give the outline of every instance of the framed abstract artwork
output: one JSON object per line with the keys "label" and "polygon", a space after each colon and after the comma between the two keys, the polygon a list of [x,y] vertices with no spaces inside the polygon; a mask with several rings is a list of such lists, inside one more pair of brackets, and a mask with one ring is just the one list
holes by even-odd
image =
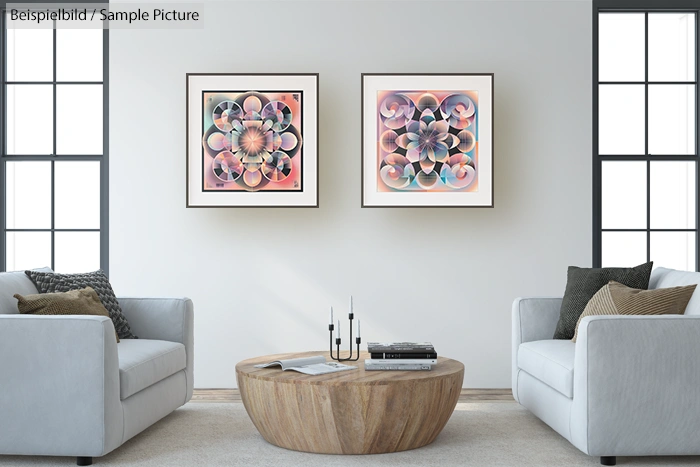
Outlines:
{"label": "framed abstract artwork", "polygon": [[493,207],[493,186],[494,168],[493,145],[493,74],[465,74],[362,74],[362,207]]}
{"label": "framed abstract artwork", "polygon": [[318,207],[318,74],[203,74],[187,74],[187,188],[186,207]]}

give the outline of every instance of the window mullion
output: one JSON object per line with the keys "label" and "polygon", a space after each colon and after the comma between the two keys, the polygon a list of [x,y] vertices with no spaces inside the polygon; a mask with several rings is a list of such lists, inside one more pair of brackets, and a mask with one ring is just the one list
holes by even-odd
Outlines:
{"label": "window mullion", "polygon": [[[700,26],[700,9],[695,15],[695,74],[694,78],[695,82],[695,97],[696,101],[695,110],[695,139],[696,147],[695,154],[700,157],[700,137],[698,129],[700,128],[700,42],[700,36],[698,29]],[[695,165],[696,182],[695,185],[695,205],[696,209],[695,216],[695,235],[696,271],[700,271],[700,198],[699,194],[700,174],[700,164],[696,160]]]}
{"label": "window mullion", "polygon": [[103,76],[102,76],[104,100],[103,107],[103,148],[100,166],[100,194],[101,198],[100,209],[100,262],[101,268],[109,277],[109,59],[109,28],[103,29]]}
{"label": "window mullion", "polygon": [[593,229],[592,236],[592,254],[592,267],[602,267],[602,159],[599,155],[599,118],[598,114],[599,110],[599,81],[600,83],[598,54],[599,40],[598,34],[599,24],[599,12],[594,3],[593,10],[593,30],[592,39],[593,55],[592,68],[593,76],[592,103],[593,111],[592,119],[593,149],[592,147],[593,156],[592,175],[594,188],[592,191],[592,205],[593,216],[592,225]]}
{"label": "window mullion", "polygon": [[[3,155],[7,153],[6,140],[6,117],[7,113],[6,104],[6,83],[7,79],[6,66],[6,55],[7,33],[5,11],[0,9],[0,23],[2,38],[2,43],[0,46],[0,78],[2,81],[0,84],[0,112],[2,112],[0,120],[0,149]],[[6,178],[6,161],[4,157],[0,161],[0,194],[2,197],[0,204],[0,270],[7,271],[7,250],[6,246],[7,240],[6,228],[7,198],[5,176]]]}
{"label": "window mullion", "polygon": [[[645,11],[645,85],[645,131],[645,154],[649,156],[649,82],[649,13]],[[647,227],[647,262],[651,260],[651,232],[650,228],[651,202],[651,161],[647,158],[647,172],[646,176],[647,190],[646,194],[647,198],[646,203]]]}
{"label": "window mullion", "polygon": [[[57,125],[57,111],[56,107],[57,103],[57,89],[56,85],[57,77],[57,67],[56,63],[57,59],[57,36],[56,21],[54,21],[53,36],[53,143],[52,156],[55,157],[57,150],[57,137],[56,133]],[[51,160],[51,243],[51,269],[55,271],[55,184],[55,164],[54,160]]]}

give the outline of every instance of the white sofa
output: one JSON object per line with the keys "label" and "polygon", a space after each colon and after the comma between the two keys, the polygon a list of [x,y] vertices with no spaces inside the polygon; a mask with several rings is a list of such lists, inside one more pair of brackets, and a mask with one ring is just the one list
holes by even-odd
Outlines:
{"label": "white sofa", "polygon": [[108,317],[79,315],[62,316],[20,315],[13,294],[37,294],[37,289],[24,272],[0,273],[0,454],[27,455],[76,456],[78,465],[91,465],[94,457],[105,455],[190,400],[193,390],[193,304],[188,298],[117,298],[133,332],[140,339],[123,339],[117,344],[113,323]]}
{"label": "white sofa", "polygon": [[[514,398],[584,453],[591,456],[600,456],[602,465],[615,465],[618,456],[700,455],[700,323],[700,291],[696,290],[688,305],[685,315],[641,316],[590,316],[581,321],[577,342],[552,339],[559,316],[562,298],[517,298],[512,308],[512,386]],[[653,289],[700,283],[700,273],[657,268],[652,273],[649,288]]]}

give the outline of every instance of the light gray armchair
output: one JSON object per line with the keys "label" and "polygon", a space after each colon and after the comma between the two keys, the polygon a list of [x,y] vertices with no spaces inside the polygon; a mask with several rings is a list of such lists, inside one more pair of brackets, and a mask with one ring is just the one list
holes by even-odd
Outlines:
{"label": "light gray armchair", "polygon": [[0,454],[29,455],[75,456],[79,465],[90,465],[93,457],[102,457],[191,399],[193,387],[193,305],[190,299],[118,298],[133,333],[140,339],[124,339],[117,345],[114,327],[109,318],[93,316],[45,316],[19,315],[13,294],[37,293],[36,288],[23,272],[0,273],[0,421]]}
{"label": "light gray armchair", "polygon": [[[561,298],[519,298],[514,301],[512,310],[513,326],[512,386],[515,399],[583,452],[591,456],[600,456],[602,465],[615,465],[618,456],[699,455],[700,450],[700,357],[700,293],[697,289],[688,305],[685,315],[645,316],[590,316],[581,321],[577,342],[552,339],[559,316]],[[657,268],[653,271],[649,288],[653,289],[700,283],[700,273]]]}

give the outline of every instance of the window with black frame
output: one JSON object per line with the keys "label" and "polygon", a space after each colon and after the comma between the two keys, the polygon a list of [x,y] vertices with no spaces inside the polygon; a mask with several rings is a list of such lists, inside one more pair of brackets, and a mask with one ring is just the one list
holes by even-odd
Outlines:
{"label": "window with black frame", "polygon": [[698,173],[698,2],[678,1],[632,2],[594,1],[593,97],[594,205],[593,266],[630,266],[653,260],[655,265],[685,270],[696,270],[698,266]]}
{"label": "window with black frame", "polygon": [[108,268],[107,230],[108,184],[107,171],[107,60],[108,32],[100,28],[86,28],[86,24],[63,24],[57,28],[29,28],[13,22],[6,11],[2,18],[3,39],[1,48],[2,86],[1,104],[2,108],[0,182],[3,195],[1,213],[2,256],[0,266],[4,270],[18,270],[47,266],[64,273],[89,271]]}

